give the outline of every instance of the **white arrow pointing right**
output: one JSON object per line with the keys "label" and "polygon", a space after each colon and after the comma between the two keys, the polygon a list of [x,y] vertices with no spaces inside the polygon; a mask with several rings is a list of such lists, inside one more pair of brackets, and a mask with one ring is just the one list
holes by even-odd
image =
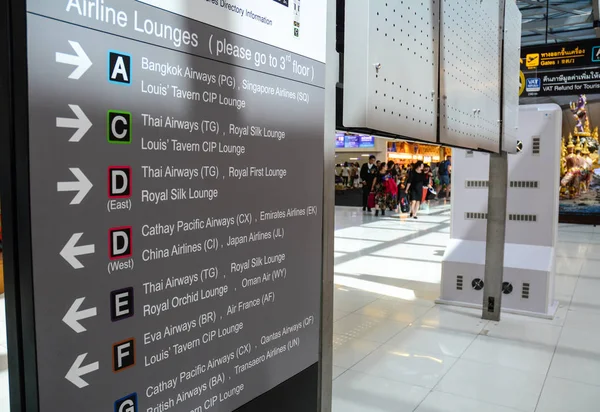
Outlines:
{"label": "white arrow pointing right", "polygon": [[78,191],[77,195],[74,197],[70,203],[72,205],[76,205],[80,204],[91,189],[93,185],[87,178],[79,168],[70,168],[71,173],[77,178],[77,182],[57,182],[57,191],[62,192]]}
{"label": "white arrow pointing right", "polygon": [[76,246],[81,237],[82,237],[83,233],[76,233],[72,235],[72,236],[62,250],[61,250],[60,254],[72,267],[76,269],[80,269],[84,267],[81,263],[77,258],[77,256],[91,254],[95,253],[95,246],[93,245]]}
{"label": "white arrow pointing right", "polygon": [[79,80],[87,71],[93,64],[79,43],[74,41],[69,41],[69,43],[77,55],[72,55],[61,53],[56,52],[56,62],[74,66],[77,66],[73,72],[69,75],[69,79]]}
{"label": "white arrow pointing right", "polygon": [[86,354],[79,355],[69,370],[65,377],[69,381],[80,389],[90,385],[85,381],[81,377],[98,370],[99,368],[99,362],[95,362],[83,367],[81,366],[87,356],[87,352]]}
{"label": "white arrow pointing right", "polygon": [[67,128],[78,129],[69,140],[69,142],[79,142],[92,126],[92,124],[80,107],[77,105],[68,104],[70,108],[76,116],[76,119],[70,118],[56,118],[56,126],[62,128]]}
{"label": "white arrow pointing right", "polygon": [[80,324],[79,321],[89,318],[97,316],[97,311],[96,307],[80,311],[79,310],[85,299],[84,297],[75,300],[75,301],[66,314],[63,319],[63,322],[71,328],[77,333],[84,333],[87,329]]}

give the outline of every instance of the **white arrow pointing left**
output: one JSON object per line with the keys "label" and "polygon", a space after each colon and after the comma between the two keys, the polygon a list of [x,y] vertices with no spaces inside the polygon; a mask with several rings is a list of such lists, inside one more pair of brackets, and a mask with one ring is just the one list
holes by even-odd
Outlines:
{"label": "white arrow pointing left", "polygon": [[71,328],[77,333],[84,333],[87,329],[81,325],[79,321],[97,316],[97,311],[96,307],[80,311],[79,310],[83,303],[86,298],[77,298],[66,314],[63,319],[63,322]]}
{"label": "white arrow pointing left", "polygon": [[79,168],[69,168],[72,174],[76,177],[77,181],[73,182],[57,182],[57,190],[60,192],[69,192],[74,191],[78,192],[69,204],[76,205],[80,204],[91,189],[93,185],[87,178]]}
{"label": "white arrow pointing left", "polygon": [[86,354],[79,355],[69,370],[65,377],[69,381],[80,389],[85,387],[89,385],[88,382],[84,381],[81,377],[93,372],[99,370],[99,362],[95,362],[85,366],[81,366],[87,356],[87,352]]}
{"label": "white arrow pointing left", "polygon": [[77,256],[91,254],[95,253],[95,246],[93,245],[76,246],[78,242],[83,235],[83,233],[76,233],[72,235],[72,236],[62,250],[61,250],[60,254],[72,267],[76,269],[80,269],[84,267],[81,263],[77,258]]}
{"label": "white arrow pointing left", "polygon": [[69,79],[77,80],[81,78],[93,64],[79,43],[74,41],[69,41],[69,43],[77,55],[72,55],[61,53],[56,52],[56,62],[74,66],[78,66],[74,70],[69,76]]}

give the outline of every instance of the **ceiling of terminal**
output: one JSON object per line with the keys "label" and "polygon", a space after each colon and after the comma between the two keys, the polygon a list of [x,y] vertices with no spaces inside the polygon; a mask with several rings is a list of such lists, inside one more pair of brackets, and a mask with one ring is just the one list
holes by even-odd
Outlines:
{"label": "ceiling of terminal", "polygon": [[597,23],[600,19],[600,0],[516,0],[523,16],[522,42],[523,46],[573,41],[600,37],[600,29]]}
{"label": "ceiling of terminal", "polygon": [[[600,22],[600,0],[516,0],[523,16],[522,44],[526,46],[574,41],[587,39],[600,38],[600,28],[600,24],[594,22]],[[344,45],[344,22],[345,0],[337,0],[337,29],[338,33],[337,50],[343,53]]]}

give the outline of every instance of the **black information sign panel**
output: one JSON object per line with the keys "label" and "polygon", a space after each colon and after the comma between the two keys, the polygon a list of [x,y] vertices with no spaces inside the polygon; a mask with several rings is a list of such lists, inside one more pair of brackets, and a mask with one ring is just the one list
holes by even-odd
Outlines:
{"label": "black information sign panel", "polygon": [[568,69],[600,65],[600,40],[596,39],[594,40],[573,42],[539,46],[523,47],[521,53],[521,71]]}
{"label": "black information sign panel", "polygon": [[524,47],[521,53],[521,84],[520,97],[537,97],[597,93],[600,88],[600,39],[585,41],[564,43],[555,45]]}
{"label": "black information sign panel", "polygon": [[[231,412],[313,366],[319,359],[323,183],[325,41],[324,26],[301,38],[294,29],[295,14],[284,1],[250,1],[224,2],[184,0],[100,0],[27,0],[28,141],[32,287],[34,308],[37,402],[40,411],[116,411]],[[304,12],[317,23],[325,21],[325,2],[306,6]]]}
{"label": "black information sign panel", "polygon": [[576,69],[566,69],[555,71],[532,72],[524,74],[524,90],[520,97],[537,97],[548,96],[571,95],[600,93],[600,67],[598,68]]}

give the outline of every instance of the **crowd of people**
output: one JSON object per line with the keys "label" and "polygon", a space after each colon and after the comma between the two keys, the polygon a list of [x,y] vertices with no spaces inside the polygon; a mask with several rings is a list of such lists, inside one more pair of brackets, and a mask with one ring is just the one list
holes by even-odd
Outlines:
{"label": "crowd of people", "polygon": [[370,212],[375,208],[375,216],[385,216],[386,210],[397,212],[399,208],[404,213],[409,213],[411,218],[417,219],[420,208],[422,202],[434,199],[439,196],[448,197],[450,192],[451,160],[450,156],[432,168],[421,160],[409,166],[402,166],[390,160],[386,163],[377,160],[375,156],[370,156],[368,162],[359,167],[359,163],[343,164],[338,175],[346,187],[362,188],[362,203],[363,211]]}
{"label": "crowd of people", "polygon": [[358,163],[353,163],[345,162],[344,164],[338,165],[338,168],[336,168],[336,176],[344,187],[351,188],[360,188],[360,180],[359,176],[360,164]]}

